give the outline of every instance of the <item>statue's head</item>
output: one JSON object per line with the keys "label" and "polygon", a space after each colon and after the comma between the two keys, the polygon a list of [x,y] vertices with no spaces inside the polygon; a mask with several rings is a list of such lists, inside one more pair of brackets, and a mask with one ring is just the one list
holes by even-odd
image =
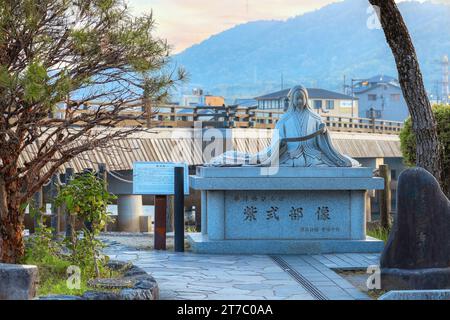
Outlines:
{"label": "statue's head", "polygon": [[288,94],[289,104],[288,112],[289,111],[299,111],[307,107],[308,105],[308,92],[306,88],[300,85],[292,88]]}

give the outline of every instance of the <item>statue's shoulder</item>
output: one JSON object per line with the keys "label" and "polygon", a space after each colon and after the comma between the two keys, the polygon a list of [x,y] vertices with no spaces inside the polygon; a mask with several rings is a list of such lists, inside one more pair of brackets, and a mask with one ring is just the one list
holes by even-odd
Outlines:
{"label": "statue's shoulder", "polygon": [[286,122],[288,118],[287,114],[285,114],[287,113],[283,114],[281,118],[278,121],[275,127],[276,129],[280,128],[285,125]]}

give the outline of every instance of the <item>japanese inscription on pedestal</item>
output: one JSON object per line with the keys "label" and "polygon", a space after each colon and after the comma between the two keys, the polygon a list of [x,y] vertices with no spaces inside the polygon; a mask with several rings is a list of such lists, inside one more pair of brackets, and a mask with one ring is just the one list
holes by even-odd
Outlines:
{"label": "japanese inscription on pedestal", "polygon": [[[276,205],[271,205],[275,202],[282,202],[285,200],[283,196],[267,196],[245,195],[235,195],[233,199],[236,202],[242,202],[246,205],[243,208],[243,221],[249,223],[258,223],[258,218],[275,223],[280,222],[286,219],[292,222],[296,222],[300,223],[307,217],[313,217],[321,226],[302,226],[300,229],[301,232],[309,233],[314,232],[339,232],[341,228],[334,226],[322,226],[325,223],[330,222],[333,218],[333,210],[328,206],[318,206],[316,210],[305,210],[303,206],[292,206],[288,209],[283,209]],[[266,203],[268,205],[262,205]]]}

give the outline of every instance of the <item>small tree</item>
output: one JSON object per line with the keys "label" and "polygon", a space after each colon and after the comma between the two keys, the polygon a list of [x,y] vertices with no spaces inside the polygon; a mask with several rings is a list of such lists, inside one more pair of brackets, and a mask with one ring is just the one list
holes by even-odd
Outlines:
{"label": "small tree", "polygon": [[[100,276],[99,267],[99,262],[101,243],[95,238],[104,228],[111,219],[108,214],[107,207],[115,197],[109,194],[103,181],[99,180],[93,173],[86,173],[69,182],[67,185],[62,188],[58,196],[54,201],[57,206],[65,205],[66,209],[70,215],[72,222],[70,225],[72,229],[71,235],[71,239],[67,239],[67,243],[72,253],[73,262],[79,264],[83,264],[83,267],[93,266],[96,275]],[[78,232],[74,229],[77,224],[82,226],[82,232]]]}
{"label": "small tree", "polygon": [[[132,103],[141,99],[144,91],[147,100],[159,101],[167,97],[169,89],[185,76],[181,69],[175,73],[166,71],[169,60],[169,47],[166,42],[152,36],[154,22],[151,15],[133,17],[123,0],[0,0],[0,214],[0,262],[17,263],[24,254],[22,233],[23,229],[23,216],[20,209],[62,165],[85,151],[103,147],[134,132],[138,128],[111,129],[125,120],[136,120],[143,115],[126,113]],[[63,100],[66,104],[59,109]],[[60,117],[54,117],[58,110]]]}
{"label": "small tree", "polygon": [[[433,107],[434,115],[437,121],[437,125],[438,137],[443,150],[443,172],[442,187],[448,198],[450,199],[450,106],[442,105],[437,105]],[[400,135],[401,147],[405,162],[407,165],[414,166],[416,162],[416,153],[417,143],[416,136],[412,127],[411,117],[406,121],[405,126]]]}

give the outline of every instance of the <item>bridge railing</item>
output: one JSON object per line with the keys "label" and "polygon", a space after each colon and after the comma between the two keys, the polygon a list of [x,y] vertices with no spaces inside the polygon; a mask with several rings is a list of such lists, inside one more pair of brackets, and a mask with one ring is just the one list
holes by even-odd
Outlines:
{"label": "bridge railing", "polygon": [[[283,111],[260,110],[256,108],[249,108],[234,106],[201,107],[170,105],[154,105],[150,109],[146,109],[143,104],[136,103],[131,105],[125,113],[135,116],[137,120],[127,120],[120,124],[123,126],[130,126],[139,125],[155,127],[184,128],[193,128],[196,122],[202,122],[202,127],[229,128],[246,128],[273,129],[278,121],[284,113]],[[399,134],[404,125],[404,122],[385,120],[331,115],[327,114],[322,116],[324,122],[331,131],[363,133]],[[93,112],[98,104],[93,103],[89,103],[84,110],[78,112]],[[58,117],[64,117],[64,110],[60,110]],[[151,118],[147,117],[151,112]]]}

